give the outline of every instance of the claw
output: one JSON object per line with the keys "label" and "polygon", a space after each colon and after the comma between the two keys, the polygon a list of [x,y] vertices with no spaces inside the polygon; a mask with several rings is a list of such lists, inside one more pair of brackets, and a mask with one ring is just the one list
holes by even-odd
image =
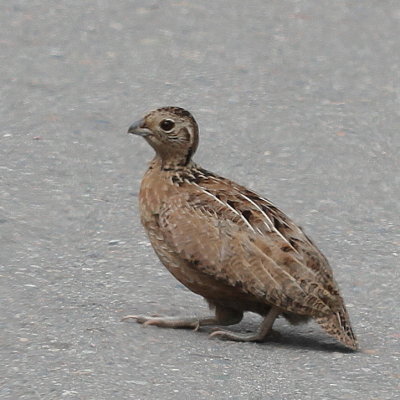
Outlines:
{"label": "claw", "polygon": [[153,315],[152,317],[149,317],[141,315],[129,315],[122,318],[121,321],[125,321],[130,319],[134,319],[137,322],[144,325],[144,326],[149,325],[151,325],[153,320],[152,319]]}
{"label": "claw", "polygon": [[140,317],[137,315],[128,315],[124,317],[121,320],[121,322],[131,319],[137,319]]}
{"label": "claw", "polygon": [[199,319],[193,329],[194,332],[198,331],[200,327],[200,322]]}
{"label": "claw", "polygon": [[157,321],[156,320],[148,319],[143,318],[143,320],[141,319],[137,319],[137,323],[138,322],[143,324],[143,326],[156,325],[157,323]]}
{"label": "claw", "polygon": [[216,328],[213,332],[209,334],[209,338],[217,337],[218,336],[223,338],[224,337],[228,337],[228,336],[230,332],[229,332]]}

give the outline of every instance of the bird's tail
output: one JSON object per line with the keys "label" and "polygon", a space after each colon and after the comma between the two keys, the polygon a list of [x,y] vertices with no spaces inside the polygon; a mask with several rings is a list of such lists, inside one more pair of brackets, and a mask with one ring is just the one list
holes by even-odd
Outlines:
{"label": "bird's tail", "polygon": [[330,335],[334,337],[346,346],[354,350],[358,350],[358,343],[355,335],[352,329],[349,316],[345,307],[343,306],[340,311],[330,314],[332,315],[316,318],[316,322],[320,324],[325,331]]}

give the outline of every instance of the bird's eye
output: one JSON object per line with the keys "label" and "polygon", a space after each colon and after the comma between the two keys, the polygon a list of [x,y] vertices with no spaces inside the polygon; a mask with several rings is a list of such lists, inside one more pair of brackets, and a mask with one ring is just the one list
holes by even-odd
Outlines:
{"label": "bird's eye", "polygon": [[161,129],[166,132],[171,131],[175,126],[175,124],[173,120],[167,119],[165,119],[161,121],[159,126],[160,126]]}

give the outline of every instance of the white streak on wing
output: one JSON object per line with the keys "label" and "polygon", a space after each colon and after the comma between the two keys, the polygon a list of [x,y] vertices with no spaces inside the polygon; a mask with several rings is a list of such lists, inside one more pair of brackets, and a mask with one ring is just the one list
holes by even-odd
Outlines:
{"label": "white streak on wing", "polygon": [[240,213],[228,204],[219,199],[214,195],[199,185],[195,183],[192,182],[192,185],[193,184],[200,188],[202,192],[206,194],[211,197],[219,203],[226,207],[232,211],[241,218],[244,223],[254,232],[255,232],[254,228],[252,226],[246,218]]}
{"label": "white streak on wing", "polygon": [[[240,188],[235,187],[237,194],[243,198],[248,201],[257,208],[265,218],[264,224],[265,224],[269,231],[273,231],[277,233],[282,239],[292,247],[289,241],[277,230],[269,216],[264,212],[260,206],[241,192]],[[255,231],[254,227],[252,227],[250,223],[239,213],[234,209],[227,204],[221,201],[201,186],[197,185],[199,187],[204,191],[229,208],[241,217],[252,230]],[[263,201],[268,204],[273,205],[271,202],[265,199],[254,193],[258,197]],[[219,184],[219,180],[211,176],[207,178]],[[258,228],[255,229],[262,235],[264,233]],[[286,223],[282,221],[283,224],[287,225]],[[297,226],[296,227],[298,230]]]}
{"label": "white streak on wing", "polygon": [[258,209],[264,217],[265,219],[264,223],[270,231],[273,231],[279,235],[285,242],[290,244],[288,240],[277,230],[269,216],[264,212],[260,206],[248,197],[243,194],[239,192],[240,196],[248,201]]}
{"label": "white streak on wing", "polygon": [[[288,228],[293,229],[294,229],[299,233],[304,236],[304,232],[294,223],[293,223],[290,225],[284,221],[282,220],[280,220],[281,224]],[[272,202],[254,193],[258,198],[268,205],[267,206],[267,207],[271,206],[276,208],[278,209]],[[281,211],[282,213],[282,210]]]}

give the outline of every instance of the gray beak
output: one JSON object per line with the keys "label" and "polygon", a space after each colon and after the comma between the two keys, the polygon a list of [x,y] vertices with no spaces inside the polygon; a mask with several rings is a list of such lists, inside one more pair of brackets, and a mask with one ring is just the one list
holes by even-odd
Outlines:
{"label": "gray beak", "polygon": [[149,129],[143,127],[144,123],[144,119],[143,119],[133,122],[128,130],[128,133],[135,134],[144,137],[148,136],[151,132]]}

